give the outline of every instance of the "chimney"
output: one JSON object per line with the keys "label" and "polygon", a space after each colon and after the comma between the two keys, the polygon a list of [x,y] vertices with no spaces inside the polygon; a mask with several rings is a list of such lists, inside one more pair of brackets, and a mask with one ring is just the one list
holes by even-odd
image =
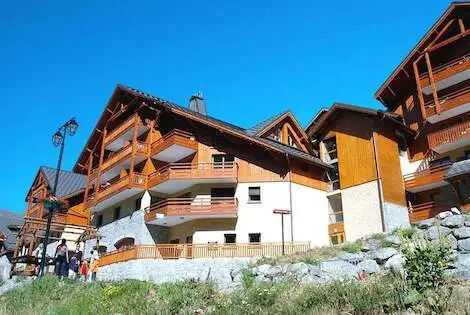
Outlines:
{"label": "chimney", "polygon": [[207,115],[207,111],[205,102],[203,96],[201,92],[197,92],[199,93],[194,94],[190,97],[189,104],[189,109],[190,109],[196,112],[205,116]]}

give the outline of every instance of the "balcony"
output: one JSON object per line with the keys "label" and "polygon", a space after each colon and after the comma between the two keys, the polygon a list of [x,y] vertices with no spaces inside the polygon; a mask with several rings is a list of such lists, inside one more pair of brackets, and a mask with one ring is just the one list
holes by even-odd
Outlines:
{"label": "balcony", "polygon": [[408,211],[410,220],[411,223],[417,222],[434,217],[440,212],[448,210],[452,207],[456,206],[457,204],[456,202],[442,203],[436,203],[433,201],[423,203],[410,206]]}
{"label": "balcony", "polygon": [[236,197],[209,197],[207,198],[169,198],[153,205],[146,211],[145,218],[146,223],[167,226],[173,226],[178,224],[196,219],[211,218],[233,218],[237,216],[238,203]]}
{"label": "balcony", "polygon": [[160,139],[151,144],[151,154],[152,158],[169,163],[172,163],[180,160],[196,152],[198,145],[193,135],[183,131],[179,130],[174,130],[167,134]]}
{"label": "balcony", "polygon": [[137,120],[138,127],[137,128],[137,136],[141,135],[149,129],[149,127],[142,124],[138,115],[133,115],[127,119],[116,128],[108,133],[104,139],[105,145],[105,149],[113,151],[117,151],[124,146],[126,141],[132,141],[134,132],[133,128]]}
{"label": "balcony", "polygon": [[438,101],[440,109],[437,108],[432,99],[424,104],[426,113],[426,119],[431,123],[436,123],[447,119],[453,117],[457,116],[470,111],[470,85],[464,88],[448,94],[441,96]]}
{"label": "balcony", "polygon": [[427,135],[429,147],[431,149],[439,154],[451,151],[464,146],[470,145],[470,121],[464,121],[466,122],[459,123],[451,127],[434,132]]}
{"label": "balcony", "polygon": [[147,183],[147,176],[139,173],[134,173],[130,175],[127,175],[121,178],[116,178],[104,184],[102,184],[97,196],[90,194],[87,199],[86,206],[92,210],[92,212],[97,212],[110,206],[133,196],[146,189]]}
{"label": "balcony", "polygon": [[166,194],[174,193],[185,189],[197,184],[222,183],[236,183],[238,176],[238,165],[233,162],[226,162],[224,163],[201,163],[197,164],[185,163],[174,163],[166,166],[149,175],[149,190]]}
{"label": "balcony", "polygon": [[[470,54],[466,54],[468,55],[463,56],[433,69],[433,76],[437,92],[438,91],[444,89],[457,84],[466,80],[470,79]],[[428,73],[425,73],[420,76],[420,81],[423,93],[428,95],[432,94],[431,82]]]}
{"label": "balcony", "polygon": [[447,163],[441,165],[435,166],[424,170],[409,174],[403,176],[406,190],[414,193],[436,188],[449,184],[444,180],[444,176],[447,171],[451,165],[451,163]]}

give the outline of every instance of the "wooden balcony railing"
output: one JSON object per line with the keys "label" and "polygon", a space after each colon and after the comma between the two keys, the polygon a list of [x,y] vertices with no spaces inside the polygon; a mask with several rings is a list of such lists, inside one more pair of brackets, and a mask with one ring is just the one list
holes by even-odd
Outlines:
{"label": "wooden balcony railing", "polygon": [[446,172],[453,163],[440,164],[442,165],[435,166],[413,173],[404,175],[403,177],[405,185],[405,189],[410,189],[429,184],[438,181],[442,181],[444,176]]}
{"label": "wooden balcony railing", "polygon": [[424,203],[409,206],[409,214],[410,222],[415,222],[431,218],[435,216],[440,212],[448,210],[452,207],[457,205],[457,202],[440,203],[436,203],[432,201]]}
{"label": "wooden balcony railing", "polygon": [[[470,68],[470,54],[468,54],[441,65],[432,69],[434,81],[436,83],[440,81],[451,77],[456,74],[466,70]],[[427,72],[420,75],[420,83],[423,88],[428,86],[431,84],[429,75]]]}
{"label": "wooden balcony railing", "polygon": [[429,147],[430,149],[434,149],[442,145],[449,144],[455,142],[464,138],[470,137],[470,121],[464,121],[466,122],[459,123],[453,126],[431,133],[427,135]]}
{"label": "wooden balcony railing", "polygon": [[155,220],[157,218],[157,214],[162,214],[166,216],[174,216],[209,215],[214,218],[218,215],[236,215],[237,213],[238,203],[236,197],[209,197],[207,198],[169,198],[152,205],[146,210],[145,219],[147,222]]}
{"label": "wooden balcony railing", "polygon": [[197,143],[193,135],[187,132],[176,129],[171,132],[163,136],[163,137],[152,143],[151,148],[151,154],[152,156],[160,152],[173,145],[179,145],[193,149],[197,151]]}
{"label": "wooden balcony railing", "polygon": [[200,163],[196,164],[188,163],[174,163],[166,166],[149,175],[149,187],[152,187],[168,180],[200,179],[227,178],[237,178],[238,174],[238,165],[234,162],[227,162],[223,163]]}
{"label": "wooden balcony railing", "polygon": [[123,122],[113,130],[108,133],[105,138],[104,141],[106,144],[111,142],[115,140],[124,134],[131,128],[133,127],[137,119],[139,119],[140,120],[138,115],[132,115]]}
{"label": "wooden balcony railing", "polygon": [[432,99],[424,104],[426,113],[426,117],[429,117],[438,114],[443,111],[449,110],[470,102],[470,85],[464,88],[445,95],[439,98],[439,104],[440,110],[437,109]]}
{"label": "wooden balcony railing", "polygon": [[[244,257],[273,257],[282,255],[282,243],[255,243],[243,244],[237,243],[235,244],[168,244],[146,245],[138,245],[133,247],[106,253],[100,257],[100,266],[103,266],[126,261],[140,259],[179,259],[184,258],[188,259],[193,258],[221,258]],[[310,242],[294,242],[292,243],[285,243],[285,254],[291,254],[308,251],[310,248]]]}
{"label": "wooden balcony railing", "polygon": [[147,185],[147,176],[143,174],[138,173],[134,173],[130,176],[128,175],[121,178],[118,177],[109,181],[105,184],[102,184],[100,189],[96,200],[94,193],[88,196],[86,206],[89,207],[117,194],[123,190],[129,188],[135,188],[146,189]]}
{"label": "wooden balcony railing", "polygon": [[[119,150],[110,154],[110,155],[102,164],[101,168],[102,172],[106,172],[105,171],[110,169],[117,164],[122,161],[131,157],[133,147],[132,143],[130,143]],[[147,155],[148,153],[148,146],[147,144],[143,142],[137,141],[137,148],[136,153],[138,154]]]}

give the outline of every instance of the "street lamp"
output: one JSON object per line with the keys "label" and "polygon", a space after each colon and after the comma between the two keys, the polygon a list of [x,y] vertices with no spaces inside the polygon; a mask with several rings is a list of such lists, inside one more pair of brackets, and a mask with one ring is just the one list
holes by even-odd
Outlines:
{"label": "street lamp", "polygon": [[46,262],[46,256],[48,240],[54,211],[58,209],[60,203],[57,199],[56,194],[61,166],[65,142],[66,135],[72,136],[75,134],[78,127],[78,124],[74,117],[60,127],[54,134],[52,138],[52,142],[55,147],[60,146],[60,150],[54,183],[51,194],[51,198],[52,200],[49,205],[49,210],[44,240],[42,256],[40,270],[40,275],[42,276],[45,274],[44,269]]}

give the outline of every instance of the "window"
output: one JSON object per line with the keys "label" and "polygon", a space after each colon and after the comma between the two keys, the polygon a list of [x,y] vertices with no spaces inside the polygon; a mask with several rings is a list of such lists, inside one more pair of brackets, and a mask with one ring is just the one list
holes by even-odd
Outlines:
{"label": "window", "polygon": [[261,202],[261,195],[260,188],[259,186],[257,187],[249,187],[249,202],[254,202],[258,203]]}
{"label": "window", "polygon": [[340,244],[345,242],[345,236],[344,232],[340,232],[342,233],[337,233],[330,235],[330,241],[332,245],[335,245]]}
{"label": "window", "polygon": [[121,207],[116,207],[114,210],[114,212],[113,219],[116,220],[120,218],[121,211]]}
{"label": "window", "polygon": [[172,239],[174,240],[170,240],[170,244],[179,244],[180,243],[180,239]]}
{"label": "window", "polygon": [[141,204],[142,198],[139,198],[135,200],[135,211],[140,210],[141,206]]}
{"label": "window", "polygon": [[324,154],[323,155],[323,159],[325,162],[329,162],[337,159],[337,151],[336,138],[334,137],[330,137],[332,138],[325,139],[323,142],[325,150]]}
{"label": "window", "polygon": [[233,155],[221,154],[214,154],[213,156],[212,154],[212,159],[213,163],[230,163],[234,162],[234,157]]}
{"label": "window", "polygon": [[188,244],[192,244],[193,242],[193,236],[187,236],[186,239],[186,243]]}
{"label": "window", "polygon": [[96,218],[96,226],[98,227],[102,226],[103,222],[103,216],[101,215],[97,215]]}
{"label": "window", "polygon": [[249,242],[252,243],[260,243],[261,241],[261,233],[249,233]]}
{"label": "window", "polygon": [[134,238],[128,237],[121,239],[117,242],[114,244],[115,248],[119,250],[122,249],[130,248],[130,247],[134,246],[135,242]]}
{"label": "window", "polygon": [[236,243],[236,234],[224,234],[225,239],[225,243],[227,244],[231,244]]}

